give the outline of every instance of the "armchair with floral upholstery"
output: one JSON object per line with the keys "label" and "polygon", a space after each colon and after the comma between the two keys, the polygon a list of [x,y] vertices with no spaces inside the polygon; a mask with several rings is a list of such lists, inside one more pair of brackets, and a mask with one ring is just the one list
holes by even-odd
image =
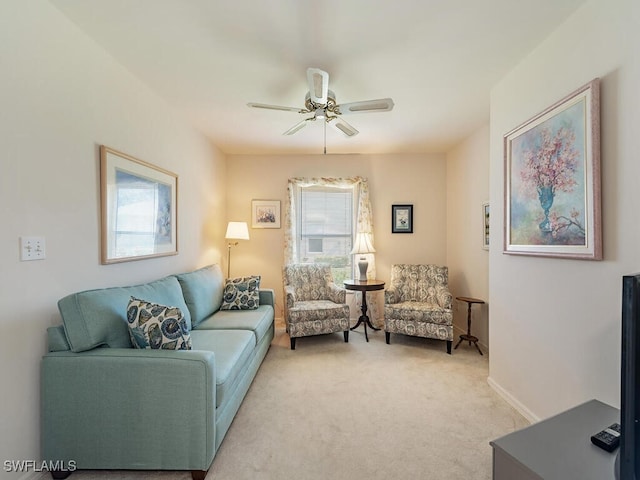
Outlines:
{"label": "armchair with floral upholstery", "polygon": [[390,344],[390,334],[394,333],[442,340],[446,341],[447,353],[451,354],[451,349],[453,338],[453,323],[452,296],[448,288],[448,268],[443,266],[427,265],[396,264],[392,265],[390,286],[385,290],[384,312],[386,344]]}
{"label": "armchair with floral upholstery", "polygon": [[348,342],[350,323],[350,315],[349,308],[346,302],[346,290],[334,284],[330,266],[323,264],[292,264],[283,266],[283,277],[285,300],[284,313],[286,329],[290,337],[290,347],[294,350],[297,337],[318,335],[339,332],[344,332],[344,341]]}

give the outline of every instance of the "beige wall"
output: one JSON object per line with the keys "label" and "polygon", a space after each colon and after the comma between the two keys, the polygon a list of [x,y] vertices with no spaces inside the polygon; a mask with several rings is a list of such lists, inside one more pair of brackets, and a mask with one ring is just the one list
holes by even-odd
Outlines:
{"label": "beige wall", "polygon": [[[389,281],[390,266],[394,263],[427,263],[446,264],[446,163],[444,155],[309,155],[305,156],[229,156],[227,167],[227,216],[229,221],[251,221],[251,199],[279,199],[284,210],[288,178],[321,176],[346,177],[359,175],[368,178],[374,220],[377,278]],[[276,289],[277,295],[277,316],[282,317],[282,286],[281,269],[284,261],[283,250],[284,229],[250,229],[250,240],[239,244],[232,252],[232,276],[260,273],[263,277],[263,286]],[[414,204],[414,234],[391,234],[391,205],[395,203]]]}
{"label": "beige wall", "polygon": [[[225,158],[201,135],[169,110],[163,101],[149,91],[46,1],[35,0],[27,2],[0,2],[0,62],[3,72],[0,78],[0,217],[2,221],[0,240],[0,324],[3,339],[0,352],[2,396],[0,452],[3,460],[38,460],[40,455],[39,382],[40,357],[45,353],[46,328],[61,321],[55,303],[62,297],[77,290],[138,283],[220,260],[224,252]],[[98,144],[105,144],[179,174],[179,256],[103,266],[99,264],[99,189]],[[19,262],[19,236],[44,235],[46,242],[46,260]],[[21,475],[2,471],[1,475],[16,478]]]}
{"label": "beige wall", "polygon": [[638,125],[640,113],[640,67],[638,52],[640,41],[640,3],[635,0],[593,0],[586,3],[498,84],[491,93],[490,162],[491,232],[503,232],[503,135],[529,118],[596,77],[601,77],[602,205],[604,260],[599,262],[503,255],[501,245],[494,244],[490,252],[490,383],[531,419],[545,417],[595,397],[616,407],[619,403],[621,275],[640,271],[640,228],[637,193],[640,174]]}
{"label": "beige wall", "polygon": [[[454,296],[464,296],[478,298],[488,302],[489,298],[489,252],[483,248],[483,220],[482,203],[489,200],[489,126],[485,125],[447,153],[447,264],[449,268],[449,276],[450,290]],[[482,349],[487,352],[489,335],[488,313],[490,305],[472,305],[472,334],[478,337]],[[467,303],[454,301],[454,325],[456,335],[467,332]],[[499,236],[494,236],[494,242],[499,241]]]}

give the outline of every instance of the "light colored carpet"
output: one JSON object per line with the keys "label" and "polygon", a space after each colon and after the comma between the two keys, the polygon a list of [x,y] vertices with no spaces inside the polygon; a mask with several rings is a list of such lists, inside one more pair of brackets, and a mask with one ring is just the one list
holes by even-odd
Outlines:
{"label": "light colored carpet", "polygon": [[[289,349],[289,338],[282,328],[278,328],[270,350],[209,470],[206,480],[257,480],[261,479],[342,480],[377,479],[482,480],[491,478],[492,455],[489,441],[527,425],[527,421],[495,393],[487,384],[488,356],[480,356],[474,347],[463,344],[447,356],[444,342],[392,334],[391,345],[385,345],[384,332],[371,332],[367,344],[361,327],[351,333],[349,344],[344,344],[342,334],[336,334],[298,339],[295,352]],[[189,479],[189,472],[86,472],[75,472],[70,478],[78,480],[109,479]]]}

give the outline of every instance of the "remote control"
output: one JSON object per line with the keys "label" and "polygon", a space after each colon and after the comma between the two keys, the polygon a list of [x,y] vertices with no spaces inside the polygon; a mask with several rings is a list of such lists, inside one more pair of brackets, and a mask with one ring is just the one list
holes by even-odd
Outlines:
{"label": "remote control", "polygon": [[591,436],[591,442],[595,445],[607,451],[607,452],[611,452],[616,449],[619,445],[620,439],[620,435],[621,427],[619,423],[615,423],[607,428]]}

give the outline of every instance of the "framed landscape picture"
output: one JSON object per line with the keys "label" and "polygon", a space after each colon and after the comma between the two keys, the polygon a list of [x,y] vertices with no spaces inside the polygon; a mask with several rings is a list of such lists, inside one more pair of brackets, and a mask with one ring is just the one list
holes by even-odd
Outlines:
{"label": "framed landscape picture", "polygon": [[504,253],[513,254],[596,260],[602,259],[601,225],[599,87],[599,80],[595,79],[505,135],[504,140],[505,168]]}
{"label": "framed landscape picture", "polygon": [[401,205],[392,205],[392,233],[413,233],[413,205],[407,204]]}
{"label": "framed landscape picture", "polygon": [[100,151],[101,219],[101,264],[107,264],[177,254],[177,186],[178,178],[176,174],[102,145]]}
{"label": "framed landscape picture", "polygon": [[252,200],[252,228],[280,228],[281,224],[280,216],[280,200]]}

